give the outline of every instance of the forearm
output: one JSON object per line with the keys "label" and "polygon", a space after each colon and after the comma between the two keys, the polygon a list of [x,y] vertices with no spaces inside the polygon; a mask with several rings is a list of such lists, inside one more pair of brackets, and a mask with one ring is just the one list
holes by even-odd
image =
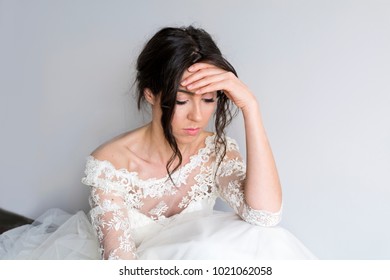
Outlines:
{"label": "forearm", "polygon": [[273,212],[279,211],[282,203],[282,194],[280,182],[276,166],[272,152],[262,121],[260,110],[258,104],[255,100],[248,105],[241,109],[244,117],[246,138],[246,159],[247,167],[245,184],[244,189],[245,200],[250,207],[257,210],[265,210]]}
{"label": "forearm", "polygon": [[235,74],[206,63],[196,63],[188,69],[192,74],[182,81],[181,85],[186,87],[189,90],[195,90],[195,94],[203,94],[215,91],[222,90],[226,95],[236,106],[242,110],[245,122],[247,158],[247,172],[244,190],[245,200],[251,209],[260,210],[266,210],[272,212],[279,212],[281,205],[281,189],[278,175],[271,149],[268,142],[261,118],[259,107],[254,96],[247,86],[240,81]]}

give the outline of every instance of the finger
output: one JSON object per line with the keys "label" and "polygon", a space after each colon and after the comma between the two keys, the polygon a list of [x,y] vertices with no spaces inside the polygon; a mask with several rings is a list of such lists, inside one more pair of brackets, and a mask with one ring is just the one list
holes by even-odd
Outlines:
{"label": "finger", "polygon": [[186,77],[181,83],[182,86],[187,86],[191,84],[208,76],[211,76],[225,73],[226,71],[216,68],[206,68],[208,69],[203,69],[196,72]]}
{"label": "finger", "polygon": [[225,79],[220,80],[220,81],[209,84],[197,89],[195,92],[195,94],[202,94],[210,92],[218,91],[219,90],[224,90],[227,94],[229,98],[229,89],[228,91],[226,84],[229,82]]}
{"label": "finger", "polygon": [[221,74],[222,73],[218,73],[213,75],[208,75],[189,84],[186,87],[188,90],[193,91],[201,88],[213,83],[216,83],[226,79],[225,75]]}
{"label": "finger", "polygon": [[190,75],[184,79],[181,83],[182,86],[187,86],[192,83],[197,81],[198,80],[202,79],[207,76],[221,74],[226,72],[225,70],[218,68],[205,68],[203,69],[198,71]]}
{"label": "finger", "polygon": [[197,63],[196,63],[190,66],[188,69],[189,72],[194,72],[198,71],[202,69],[209,68],[216,68],[216,66],[208,63],[203,62],[199,62]]}

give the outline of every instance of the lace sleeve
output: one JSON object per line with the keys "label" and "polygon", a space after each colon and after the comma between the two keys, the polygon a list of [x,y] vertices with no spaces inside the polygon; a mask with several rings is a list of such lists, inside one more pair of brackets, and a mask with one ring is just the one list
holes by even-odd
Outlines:
{"label": "lace sleeve", "polygon": [[232,138],[227,138],[227,150],[226,155],[218,169],[216,179],[217,186],[220,197],[233,208],[236,213],[244,220],[249,223],[261,226],[269,227],[277,225],[280,222],[282,209],[275,213],[263,210],[257,210],[253,209],[245,202],[244,195],[244,186],[246,174],[246,168],[238,149],[236,142]]}
{"label": "lace sleeve", "polygon": [[90,214],[91,222],[97,234],[100,244],[100,250],[103,259],[136,259],[136,249],[135,244],[132,238],[131,229],[126,205],[125,201],[126,195],[125,187],[127,182],[118,173],[119,171],[115,169],[109,162],[96,160],[92,157],[88,157],[85,173],[87,176],[82,179],[82,183],[90,186],[91,191],[89,200],[91,208]]}

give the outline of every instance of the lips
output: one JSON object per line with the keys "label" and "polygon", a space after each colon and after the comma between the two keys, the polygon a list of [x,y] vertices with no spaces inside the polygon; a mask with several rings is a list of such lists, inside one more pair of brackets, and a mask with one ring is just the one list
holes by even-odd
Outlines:
{"label": "lips", "polygon": [[200,128],[185,128],[184,130],[187,134],[192,136],[197,135],[200,130]]}

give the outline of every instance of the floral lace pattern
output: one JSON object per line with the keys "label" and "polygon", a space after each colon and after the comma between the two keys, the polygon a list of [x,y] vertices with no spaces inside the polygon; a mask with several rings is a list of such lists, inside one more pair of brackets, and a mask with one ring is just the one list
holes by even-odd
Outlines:
{"label": "floral lace pattern", "polygon": [[206,138],[205,147],[200,149],[198,153],[190,158],[189,162],[178,169],[172,176],[173,183],[168,176],[158,179],[154,178],[142,180],[136,172],[131,172],[125,169],[117,169],[108,161],[102,161],[90,156],[88,157],[85,171],[86,176],[82,179],[82,183],[91,187],[90,202],[91,209],[90,214],[91,221],[97,233],[100,244],[102,257],[108,259],[133,259],[137,258],[135,241],[133,240],[131,223],[128,210],[134,209],[155,221],[165,220],[172,216],[180,213],[192,203],[206,199],[215,199],[219,196],[230,205],[239,216],[248,223],[263,226],[273,226],[279,223],[281,215],[281,210],[276,213],[253,209],[244,201],[245,166],[235,141],[227,136],[227,150],[226,155],[218,168],[215,151],[214,134]]}

